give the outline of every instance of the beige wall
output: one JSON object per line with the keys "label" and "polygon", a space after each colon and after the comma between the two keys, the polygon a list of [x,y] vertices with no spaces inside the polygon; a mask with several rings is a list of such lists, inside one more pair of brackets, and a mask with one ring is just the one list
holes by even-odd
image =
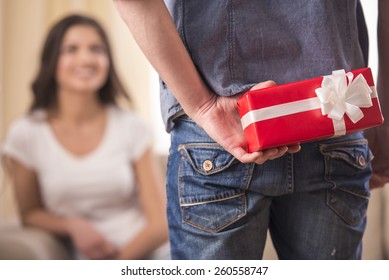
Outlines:
{"label": "beige wall", "polygon": [[[25,112],[30,102],[30,85],[37,69],[40,49],[47,31],[54,22],[65,15],[74,12],[85,13],[98,19],[105,27],[109,36],[113,51],[114,58],[119,75],[122,79],[125,86],[130,92],[136,109],[143,117],[151,123],[151,115],[149,103],[149,65],[135,43],[126,27],[116,11],[111,0],[0,0],[0,115],[0,139],[3,140],[10,122]],[[4,183],[5,179],[0,177],[0,218],[14,215],[13,201],[9,184]]]}

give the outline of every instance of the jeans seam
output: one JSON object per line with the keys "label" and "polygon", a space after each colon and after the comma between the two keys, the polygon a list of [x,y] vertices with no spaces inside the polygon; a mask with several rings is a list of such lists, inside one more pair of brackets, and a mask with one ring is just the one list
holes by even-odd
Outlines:
{"label": "jeans seam", "polygon": [[[358,224],[357,222],[354,222],[346,216],[341,214],[335,207],[333,207],[331,202],[330,202],[332,195],[330,192],[330,190],[327,190],[327,198],[326,202],[327,206],[346,222],[348,224],[352,226],[354,226]],[[366,211],[364,215],[362,216],[364,217],[359,217],[359,219],[357,219],[358,222],[359,220],[360,222],[361,218],[366,217]]]}
{"label": "jeans seam", "polygon": [[[243,204],[242,213],[238,215],[232,220],[215,229],[211,229],[206,227],[192,222],[185,219],[183,213],[182,214],[183,222],[194,227],[201,230],[212,233],[216,233],[222,230],[231,225],[243,217],[247,214],[247,202],[246,195],[244,192],[243,195],[239,196],[243,199]],[[182,212],[183,207],[180,207]]]}
{"label": "jeans seam", "polygon": [[[178,176],[178,185],[177,183],[179,204],[181,215],[181,219],[185,224],[190,225],[198,229],[208,232],[212,233],[216,233],[227,227],[231,225],[243,217],[247,215],[247,204],[246,193],[245,191],[248,187],[251,180],[255,164],[251,164],[245,184],[245,187],[243,191],[238,194],[225,198],[219,199],[209,200],[205,202],[193,203],[187,203],[181,204],[182,193],[181,188],[182,183],[181,176]],[[229,222],[222,225],[214,229],[211,229],[196,223],[189,221],[185,218],[184,207],[188,207],[218,202],[236,198],[234,199],[242,199],[242,212]],[[191,163],[195,166],[193,162],[187,152],[185,147],[204,147],[204,143],[198,143],[194,144],[182,144],[178,145],[177,151],[185,150],[185,154],[189,159]],[[185,156],[182,154],[180,154],[180,160],[178,170],[178,174],[181,174],[183,162],[185,160]],[[205,143],[205,146],[212,147],[219,146],[215,143]],[[229,162],[227,167],[231,165],[235,159],[234,158]]]}
{"label": "jeans seam", "polygon": [[202,205],[217,202],[224,201],[235,198],[240,197],[245,195],[245,192],[244,192],[231,196],[225,198],[215,199],[200,202],[186,203],[180,203],[180,206],[183,207],[191,206]]}
{"label": "jeans seam", "polygon": [[368,143],[366,139],[358,139],[354,140],[351,140],[339,142],[335,142],[322,144],[318,144],[320,145],[320,151],[323,155],[324,154],[328,153],[327,148],[335,147],[340,145],[347,146],[351,146],[357,144],[366,144]]}
{"label": "jeans seam", "polygon": [[287,164],[288,164],[287,169],[288,175],[287,173],[288,185],[288,189],[291,193],[294,192],[294,164],[293,160],[294,160],[293,154],[289,154]]}
{"label": "jeans seam", "polygon": [[337,190],[347,193],[351,194],[352,195],[356,196],[363,199],[369,200],[369,197],[367,196],[362,195],[351,191],[340,188],[337,188]]}
{"label": "jeans seam", "polygon": [[193,143],[179,144],[177,150],[179,151],[183,149],[190,148],[205,148],[203,147],[212,148],[222,148],[222,146],[216,143],[212,142],[201,142],[197,143]]}
{"label": "jeans seam", "polygon": [[255,163],[251,163],[246,177],[246,182],[245,182],[243,190],[248,190],[251,182],[251,180],[253,176],[253,172],[255,167]]}

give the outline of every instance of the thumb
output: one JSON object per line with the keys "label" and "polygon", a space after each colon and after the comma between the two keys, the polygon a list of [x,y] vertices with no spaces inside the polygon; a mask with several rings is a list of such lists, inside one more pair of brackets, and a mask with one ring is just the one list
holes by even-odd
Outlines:
{"label": "thumb", "polygon": [[262,82],[257,84],[253,86],[250,90],[254,90],[261,89],[274,86],[277,84],[274,81],[270,80],[268,81]]}

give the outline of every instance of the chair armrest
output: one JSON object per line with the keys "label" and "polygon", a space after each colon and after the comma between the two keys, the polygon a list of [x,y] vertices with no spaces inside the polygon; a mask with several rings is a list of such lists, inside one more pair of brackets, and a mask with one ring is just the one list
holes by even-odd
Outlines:
{"label": "chair armrest", "polygon": [[71,254],[69,248],[60,239],[44,230],[29,227],[13,226],[14,227],[2,228],[0,230],[0,259],[7,260],[30,260],[34,259],[38,260],[59,259],[71,259]]}

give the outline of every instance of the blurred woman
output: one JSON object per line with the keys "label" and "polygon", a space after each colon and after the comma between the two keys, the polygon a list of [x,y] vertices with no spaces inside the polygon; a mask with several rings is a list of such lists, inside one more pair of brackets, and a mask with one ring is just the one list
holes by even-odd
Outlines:
{"label": "blurred woman", "polygon": [[128,97],[121,84],[115,71],[107,37],[99,22],[89,17],[72,14],[59,21],[49,32],[42,52],[39,72],[33,84],[33,100],[29,112],[11,125],[3,150],[11,171],[22,221],[26,225],[41,228],[62,237],[69,237],[74,245],[76,258],[99,259],[145,259],[167,240],[167,228],[165,214],[165,203],[162,193],[163,180],[154,164],[151,147],[153,138],[147,127],[132,111],[120,109],[117,104],[118,97]]}

